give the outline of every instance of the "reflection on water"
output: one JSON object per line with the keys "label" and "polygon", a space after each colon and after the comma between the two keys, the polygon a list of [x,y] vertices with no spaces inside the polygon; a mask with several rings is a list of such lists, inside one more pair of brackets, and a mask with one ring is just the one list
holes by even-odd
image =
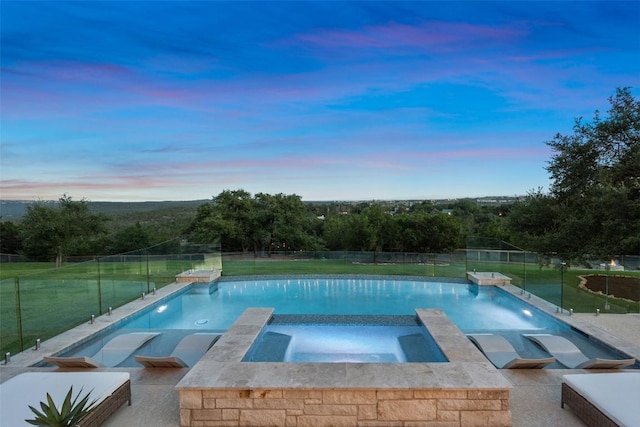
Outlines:
{"label": "reflection on water", "polygon": [[415,314],[415,308],[440,308],[462,330],[521,330],[558,329],[562,325],[551,318],[543,315],[525,303],[493,287],[481,287],[467,284],[393,280],[351,279],[281,279],[261,281],[220,282],[217,291],[210,294],[186,293],[130,323],[128,327],[135,328],[168,329],[207,329],[226,330],[247,307],[273,307],[276,314],[401,314],[408,315]]}

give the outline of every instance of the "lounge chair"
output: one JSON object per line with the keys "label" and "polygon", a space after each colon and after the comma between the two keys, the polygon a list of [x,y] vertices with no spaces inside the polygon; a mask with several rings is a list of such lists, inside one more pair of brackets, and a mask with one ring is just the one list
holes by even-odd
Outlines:
{"label": "lounge chair", "polygon": [[578,347],[566,338],[558,335],[544,334],[524,334],[525,337],[539,345],[558,360],[562,364],[569,368],[588,369],[611,369],[620,368],[632,365],[636,362],[635,358],[623,359],[608,359],[596,358],[590,359],[585,356]]}
{"label": "lounge chair", "polygon": [[99,368],[106,366],[88,356],[72,357],[50,356],[46,356],[42,359],[46,362],[50,364],[55,365],[61,368]]}
{"label": "lounge chair", "polygon": [[77,425],[83,427],[100,425],[125,402],[131,403],[131,387],[129,373],[123,372],[30,372],[20,374],[0,384],[0,425],[16,427],[21,426],[28,426],[25,419],[33,419],[36,415],[28,408],[31,406],[41,411],[40,402],[46,402],[46,393],[50,394],[57,408],[61,406],[68,391],[73,385],[73,398],[80,392],[82,397],[90,392],[89,401],[97,400],[89,413],[83,417]]}
{"label": "lounge chair", "polygon": [[575,414],[589,426],[640,426],[640,417],[638,413],[638,404],[640,400],[640,372],[622,372],[616,373],[572,374],[563,376],[561,396],[561,407],[567,404]]}
{"label": "lounge chair", "polygon": [[74,357],[44,356],[44,361],[62,368],[85,368],[114,367],[118,365],[133,353],[137,349],[147,342],[161,334],[157,332],[134,332],[116,336],[106,344],[92,357]]}
{"label": "lounge chair", "polygon": [[466,335],[485,355],[498,369],[524,369],[541,368],[556,361],[555,357],[529,359],[520,357],[509,341],[500,335],[490,334],[471,334]]}
{"label": "lounge chair", "polygon": [[180,368],[193,366],[202,356],[221,336],[221,334],[211,333],[195,333],[184,337],[169,356],[165,357],[156,357],[135,355],[135,360],[146,367],[151,368]]}

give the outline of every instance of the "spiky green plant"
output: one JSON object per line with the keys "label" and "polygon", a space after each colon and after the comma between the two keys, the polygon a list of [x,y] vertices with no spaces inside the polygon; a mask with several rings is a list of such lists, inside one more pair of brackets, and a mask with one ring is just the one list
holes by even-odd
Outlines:
{"label": "spiky green plant", "polygon": [[82,388],[72,401],[73,389],[72,385],[64,400],[59,411],[48,392],[46,396],[47,403],[40,401],[41,412],[29,405],[30,410],[35,414],[35,418],[25,420],[27,423],[38,426],[61,427],[66,427],[73,426],[91,410],[97,399],[89,402],[90,392],[85,395],[79,402],[78,400],[82,392]]}

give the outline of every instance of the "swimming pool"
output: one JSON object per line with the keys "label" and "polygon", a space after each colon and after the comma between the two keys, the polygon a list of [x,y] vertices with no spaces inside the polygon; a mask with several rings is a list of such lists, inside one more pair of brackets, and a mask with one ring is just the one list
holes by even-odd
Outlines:
{"label": "swimming pool", "polygon": [[[480,286],[461,281],[435,282],[422,279],[376,278],[304,278],[279,278],[240,280],[221,280],[209,285],[194,285],[174,297],[160,302],[140,313],[107,334],[69,350],[64,355],[70,356],[89,355],[113,337],[126,332],[151,330],[163,332],[161,336],[142,348],[138,354],[149,355],[168,355],[180,338],[188,333],[208,331],[224,333],[248,307],[272,307],[276,315],[414,315],[416,308],[436,308],[442,310],[463,333],[495,332],[508,338],[523,357],[544,357],[545,353],[522,336],[523,333],[550,332],[570,337],[589,357],[617,357],[613,349],[598,344],[585,335],[495,286]],[[138,366],[132,357],[118,366]]]}
{"label": "swimming pool", "polygon": [[219,281],[210,293],[192,289],[175,299],[164,303],[129,323],[126,327],[133,328],[168,329],[203,329],[221,331],[228,329],[247,307],[274,307],[274,314],[337,315],[414,315],[414,308],[440,308],[462,331],[495,330],[533,330],[558,328],[559,324],[551,318],[543,315],[524,302],[495,287],[482,287],[472,284],[456,282],[433,282],[417,280],[338,279],[279,279],[236,281]]}

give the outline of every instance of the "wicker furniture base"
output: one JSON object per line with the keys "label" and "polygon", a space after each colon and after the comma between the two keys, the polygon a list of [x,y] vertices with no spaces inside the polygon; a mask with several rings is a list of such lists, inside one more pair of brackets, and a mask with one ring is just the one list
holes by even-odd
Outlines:
{"label": "wicker furniture base", "polygon": [[566,403],[578,417],[590,427],[618,427],[618,424],[614,422],[575,390],[565,383],[562,383],[561,402],[561,407],[564,408],[564,404]]}
{"label": "wicker furniture base", "polygon": [[123,384],[113,393],[93,409],[84,417],[80,421],[77,425],[80,427],[100,427],[114,412],[118,410],[123,403],[127,401],[129,406],[131,405],[131,384],[130,380],[128,380]]}

